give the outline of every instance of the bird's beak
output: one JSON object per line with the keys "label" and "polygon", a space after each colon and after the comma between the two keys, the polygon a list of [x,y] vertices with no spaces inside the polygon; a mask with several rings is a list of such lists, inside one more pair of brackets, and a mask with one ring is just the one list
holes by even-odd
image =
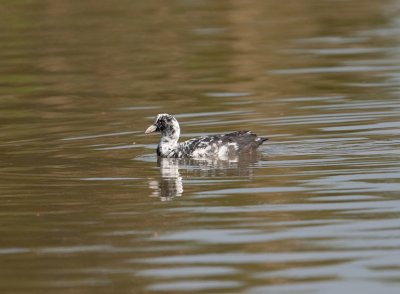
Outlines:
{"label": "bird's beak", "polygon": [[155,132],[157,130],[157,126],[153,124],[151,125],[146,129],[145,134],[147,134]]}

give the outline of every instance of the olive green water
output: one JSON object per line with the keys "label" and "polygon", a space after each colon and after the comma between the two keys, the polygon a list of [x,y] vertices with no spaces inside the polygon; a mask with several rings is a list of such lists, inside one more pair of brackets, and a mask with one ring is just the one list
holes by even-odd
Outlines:
{"label": "olive green water", "polygon": [[[285,1],[197,0],[163,1],[98,0],[94,1],[4,0],[0,4],[0,293],[370,293],[400,293],[400,30],[400,1],[350,0],[346,1],[294,0]],[[156,160],[155,152],[158,136],[145,136],[143,132],[156,113],[175,113],[181,124],[183,138],[246,129],[271,138],[256,157],[237,162]]]}

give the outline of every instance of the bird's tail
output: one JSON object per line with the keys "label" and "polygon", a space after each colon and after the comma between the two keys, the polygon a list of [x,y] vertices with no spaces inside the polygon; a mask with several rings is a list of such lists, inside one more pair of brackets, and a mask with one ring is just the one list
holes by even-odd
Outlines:
{"label": "bird's tail", "polygon": [[259,137],[255,140],[257,141],[261,144],[266,141],[270,139],[269,138],[263,137]]}
{"label": "bird's tail", "polygon": [[270,139],[263,137],[257,137],[255,141],[257,147],[256,148],[261,145],[266,141]]}

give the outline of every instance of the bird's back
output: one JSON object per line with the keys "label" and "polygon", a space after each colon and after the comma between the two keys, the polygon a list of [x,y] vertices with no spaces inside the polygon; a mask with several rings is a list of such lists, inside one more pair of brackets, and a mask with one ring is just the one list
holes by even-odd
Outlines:
{"label": "bird's back", "polygon": [[237,131],[226,134],[205,136],[189,140],[180,144],[179,148],[181,153],[184,157],[200,157],[217,156],[221,157],[228,156],[235,156],[245,152],[254,152],[264,141],[268,140],[267,138],[259,137],[255,134],[249,131]]}

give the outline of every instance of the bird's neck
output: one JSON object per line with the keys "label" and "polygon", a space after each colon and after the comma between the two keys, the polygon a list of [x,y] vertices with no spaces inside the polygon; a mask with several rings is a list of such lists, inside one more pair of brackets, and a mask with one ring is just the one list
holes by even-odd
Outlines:
{"label": "bird's neck", "polygon": [[178,143],[180,133],[180,129],[178,128],[174,128],[173,131],[169,130],[165,132],[162,132],[161,135],[160,142],[158,148],[159,152],[164,155],[167,155],[172,151],[177,149],[179,144]]}

